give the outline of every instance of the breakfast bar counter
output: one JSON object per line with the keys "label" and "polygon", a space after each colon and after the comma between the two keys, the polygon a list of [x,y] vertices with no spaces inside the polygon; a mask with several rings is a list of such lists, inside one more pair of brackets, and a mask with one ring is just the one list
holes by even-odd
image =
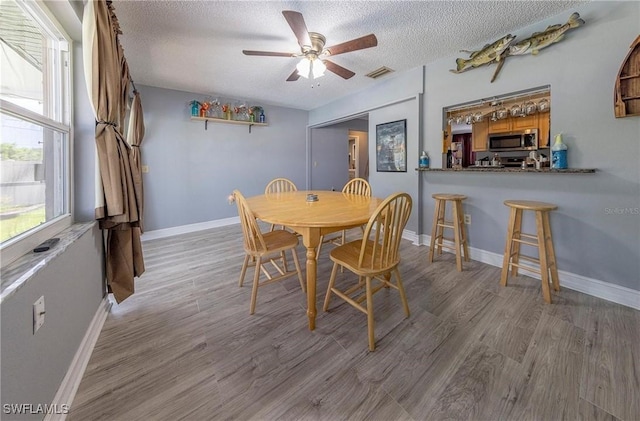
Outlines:
{"label": "breakfast bar counter", "polygon": [[548,167],[544,167],[540,169],[533,168],[533,167],[524,169],[519,167],[505,167],[483,166],[481,167],[446,168],[417,168],[414,170],[421,172],[467,172],[506,173],[528,173],[551,174],[587,174],[596,172],[596,168],[579,168],[557,169],[552,169]]}

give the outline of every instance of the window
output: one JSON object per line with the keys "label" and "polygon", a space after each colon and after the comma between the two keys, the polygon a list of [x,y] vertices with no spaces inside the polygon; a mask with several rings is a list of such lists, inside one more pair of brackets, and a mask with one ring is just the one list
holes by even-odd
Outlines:
{"label": "window", "polygon": [[0,247],[3,265],[32,249],[36,245],[71,225],[70,165],[71,159],[69,42],[67,36],[59,29],[59,25],[41,3],[21,0],[1,0],[0,5],[0,53],[1,57],[0,80]]}

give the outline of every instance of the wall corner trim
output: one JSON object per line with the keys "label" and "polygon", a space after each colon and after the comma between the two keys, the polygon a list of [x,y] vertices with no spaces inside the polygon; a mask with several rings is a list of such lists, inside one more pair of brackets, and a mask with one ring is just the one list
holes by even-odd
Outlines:
{"label": "wall corner trim", "polygon": [[[92,353],[112,304],[106,295],[101,302],[93,318],[61,384],[52,402],[52,406],[60,408],[62,405],[66,405],[70,408],[85,371]],[[65,421],[67,414],[48,414],[44,417],[44,421]]]}

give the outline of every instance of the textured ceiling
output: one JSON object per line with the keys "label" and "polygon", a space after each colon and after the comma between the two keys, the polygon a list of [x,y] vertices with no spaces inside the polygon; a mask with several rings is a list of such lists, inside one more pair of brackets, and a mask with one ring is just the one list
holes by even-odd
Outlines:
{"label": "textured ceiling", "polygon": [[[364,75],[382,66],[386,66],[398,72],[413,68],[453,54],[468,57],[460,49],[476,49],[517,29],[566,11],[567,18],[579,1],[242,1],[143,1],[115,0],[114,5],[123,33],[121,40],[135,83],[198,93],[204,96],[254,100],[258,104],[269,104],[308,110],[316,108],[348,94],[363,90],[390,76],[374,80]],[[299,59],[288,57],[260,57],[242,55],[242,49],[298,53],[300,49],[293,33],[282,14],[282,9],[302,12],[308,30],[326,35],[327,47],[372,33],[377,36],[379,46],[332,57],[332,61],[357,73],[352,79],[345,80],[330,72],[314,81],[301,78],[295,82],[285,82]]]}

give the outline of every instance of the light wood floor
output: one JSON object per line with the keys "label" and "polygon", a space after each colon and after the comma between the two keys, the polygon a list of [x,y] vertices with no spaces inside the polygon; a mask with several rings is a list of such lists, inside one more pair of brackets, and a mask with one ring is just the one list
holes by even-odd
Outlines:
{"label": "light wood floor", "polygon": [[[505,288],[499,286],[500,269],[476,262],[465,263],[465,272],[456,272],[454,256],[446,253],[427,265],[428,248],[403,242],[401,269],[412,315],[405,319],[396,291],[380,291],[375,297],[377,351],[367,351],[366,316],[336,298],[329,313],[322,312],[321,305],[330,272],[329,247],[323,248],[319,269],[317,330],[308,331],[305,298],[295,277],[260,289],[255,316],[249,316],[250,281],[241,289],[236,284],[243,258],[240,229],[238,225],[144,243],[147,271],[136,283],[136,294],[111,310],[71,407],[70,420],[429,420],[452,419],[485,420],[640,420],[640,312],[566,289],[553,295],[554,305],[543,303],[538,280],[522,276]],[[346,270],[337,280],[353,277]],[[304,252],[301,245],[298,253],[304,263]]]}

